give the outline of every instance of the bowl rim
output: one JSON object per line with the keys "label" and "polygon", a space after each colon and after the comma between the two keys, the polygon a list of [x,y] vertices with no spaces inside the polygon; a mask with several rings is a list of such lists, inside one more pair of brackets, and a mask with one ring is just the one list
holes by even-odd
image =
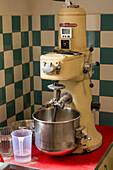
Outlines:
{"label": "bowl rim", "polygon": [[65,109],[75,111],[79,113],[79,116],[76,118],[70,120],[55,122],[53,122],[40,120],[36,118],[35,117],[34,115],[38,112],[44,110],[52,109],[55,107],[49,107],[51,108],[42,107],[44,108],[39,108],[37,111],[32,114],[33,119],[36,121],[41,122],[39,123],[50,124],[64,124],[75,121],[79,119],[80,119],[81,115],[81,113],[77,110],[69,107],[65,107],[62,109]]}

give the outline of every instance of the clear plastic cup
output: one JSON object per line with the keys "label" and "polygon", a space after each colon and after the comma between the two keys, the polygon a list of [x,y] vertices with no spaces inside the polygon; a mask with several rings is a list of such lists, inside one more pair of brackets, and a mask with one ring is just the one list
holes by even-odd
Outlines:
{"label": "clear plastic cup", "polygon": [[31,159],[31,152],[32,148],[31,150],[32,144],[32,131],[30,130],[20,129],[22,130],[18,130],[14,131],[11,133],[12,137],[13,146],[14,158],[16,162],[23,163],[29,162]]}
{"label": "clear plastic cup", "polygon": [[13,151],[12,140],[11,131],[12,133],[12,128],[10,127],[6,127],[8,126],[2,128],[1,126],[0,131],[0,154],[4,157],[8,157],[13,155]]}

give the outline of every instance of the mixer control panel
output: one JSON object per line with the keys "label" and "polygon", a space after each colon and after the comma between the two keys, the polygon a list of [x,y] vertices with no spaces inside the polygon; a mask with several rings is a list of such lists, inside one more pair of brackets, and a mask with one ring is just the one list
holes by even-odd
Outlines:
{"label": "mixer control panel", "polygon": [[68,40],[61,40],[61,49],[70,49],[70,41]]}
{"label": "mixer control panel", "polygon": [[72,38],[72,27],[61,27],[61,38]]}

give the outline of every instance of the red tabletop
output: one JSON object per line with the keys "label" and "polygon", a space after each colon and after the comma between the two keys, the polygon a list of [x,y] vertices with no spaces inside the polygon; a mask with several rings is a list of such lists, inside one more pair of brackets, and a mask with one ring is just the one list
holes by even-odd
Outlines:
{"label": "red tabletop", "polygon": [[106,151],[112,142],[113,140],[113,127],[100,125],[97,125],[96,127],[98,131],[102,134],[103,138],[103,143],[101,147],[95,151],[81,155],[75,155],[71,154],[66,156],[58,157],[52,157],[45,154],[41,152],[37,149],[35,145],[32,146],[32,158],[31,162],[24,164],[20,164],[15,162],[13,157],[6,159],[5,162],[11,163],[24,166],[32,167],[43,170],[94,170],[94,169]]}

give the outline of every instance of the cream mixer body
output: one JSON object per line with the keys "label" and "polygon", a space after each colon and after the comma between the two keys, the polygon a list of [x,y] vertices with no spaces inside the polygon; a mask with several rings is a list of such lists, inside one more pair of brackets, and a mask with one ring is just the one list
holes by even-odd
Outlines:
{"label": "cream mixer body", "polygon": [[98,148],[102,145],[102,137],[100,133],[96,130],[94,122],[94,118],[92,108],[91,106],[92,102],[91,85],[89,88],[89,77],[91,77],[92,73],[92,67],[91,69],[92,63],[92,49],[89,50],[86,46],[86,14],[84,9],[80,8],[77,8],[71,7],[69,8],[64,8],[60,10],[59,15],[59,43],[58,48],[54,49],[54,51],[50,53],[41,56],[41,61],[40,59],[41,67],[41,78],[56,81],[58,81],[65,86],[65,87],[66,88],[61,90],[62,93],[67,92],[72,95],[72,103],[67,106],[71,108],[77,110],[81,113],[80,124],[80,125],[86,127],[82,130],[84,134],[90,137],[90,140],[85,139],[81,140],[80,144],[79,144],[77,149],[74,152],[76,153],[89,152],[94,150]]}

